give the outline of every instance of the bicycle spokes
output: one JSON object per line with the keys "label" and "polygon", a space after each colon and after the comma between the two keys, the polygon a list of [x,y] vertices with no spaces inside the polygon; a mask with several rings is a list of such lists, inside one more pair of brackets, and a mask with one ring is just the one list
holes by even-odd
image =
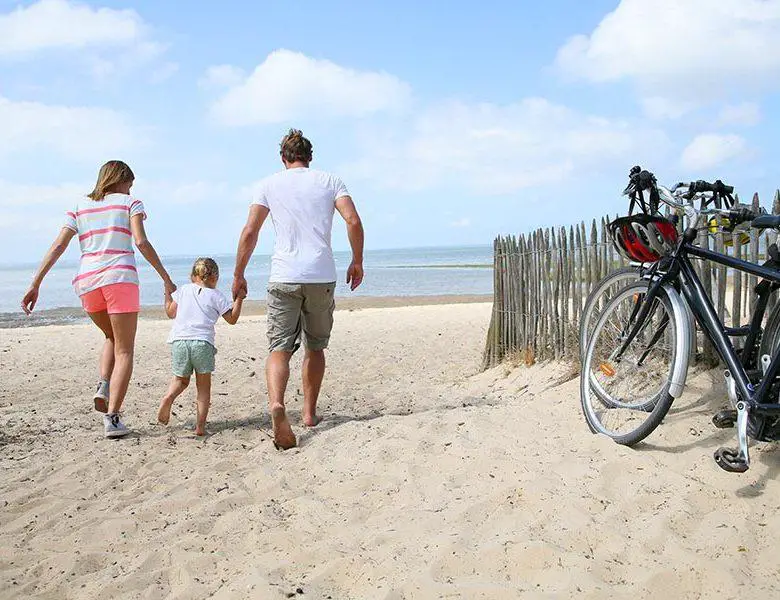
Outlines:
{"label": "bicycle spokes", "polygon": [[651,298],[647,293],[647,284],[641,282],[628,287],[609,302],[594,329],[586,354],[583,377],[589,384],[583,394],[583,406],[589,423],[594,430],[604,433],[623,443],[634,443],[649,433],[655,425],[648,425],[651,415],[660,421],[671,400],[668,389],[675,351],[675,327],[671,327],[672,315],[669,301],[659,295]]}

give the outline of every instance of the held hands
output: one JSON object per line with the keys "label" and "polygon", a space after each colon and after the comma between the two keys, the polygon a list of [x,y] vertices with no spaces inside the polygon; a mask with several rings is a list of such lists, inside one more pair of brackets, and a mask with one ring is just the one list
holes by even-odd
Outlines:
{"label": "held hands", "polygon": [[164,282],[164,293],[166,298],[171,296],[173,292],[175,292],[177,288],[177,286],[172,282],[173,281],[169,279]]}
{"label": "held hands", "polygon": [[38,299],[39,293],[39,288],[36,286],[31,286],[26,293],[23,298],[21,303],[21,307],[25,314],[30,315],[32,312]]}
{"label": "held hands", "polygon": [[353,292],[362,282],[364,275],[362,263],[357,263],[353,261],[350,265],[347,271],[346,282],[350,287]]}
{"label": "held hands", "polygon": [[248,293],[248,286],[245,277],[241,276],[234,276],[232,288],[232,294],[234,300],[239,299],[243,300],[247,297]]}

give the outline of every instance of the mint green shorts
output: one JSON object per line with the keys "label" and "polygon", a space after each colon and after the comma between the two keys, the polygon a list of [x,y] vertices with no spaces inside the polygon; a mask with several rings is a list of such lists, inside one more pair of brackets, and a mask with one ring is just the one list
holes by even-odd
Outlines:
{"label": "mint green shorts", "polygon": [[201,374],[212,373],[215,369],[215,362],[216,348],[208,342],[200,340],[177,340],[171,343],[172,363],[172,368],[173,372],[177,377],[188,378],[192,375],[193,371],[197,374]]}

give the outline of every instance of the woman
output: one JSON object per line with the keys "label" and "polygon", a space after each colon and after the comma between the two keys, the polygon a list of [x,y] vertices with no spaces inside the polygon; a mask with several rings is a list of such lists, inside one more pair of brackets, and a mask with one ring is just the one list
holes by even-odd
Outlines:
{"label": "woman", "polygon": [[26,314],[31,314],[36,304],[43,279],[67,248],[74,236],[78,235],[81,251],[79,272],[73,281],[74,288],[90,318],[105,335],[100,361],[100,378],[95,395],[95,409],[104,413],[104,428],[106,438],[119,438],[130,432],[122,422],[119,413],[126,394],[133,368],[134,346],[139,308],[139,284],[132,242],[162,278],[166,293],[172,293],[176,288],[146,235],[143,222],[146,217],[143,203],[129,195],[135,176],[128,165],[120,161],[109,161],[101,167],[94,190],[87,196],[77,202],[73,210],[68,212],[62,228],[34,276],[31,286],[22,299],[22,308]]}

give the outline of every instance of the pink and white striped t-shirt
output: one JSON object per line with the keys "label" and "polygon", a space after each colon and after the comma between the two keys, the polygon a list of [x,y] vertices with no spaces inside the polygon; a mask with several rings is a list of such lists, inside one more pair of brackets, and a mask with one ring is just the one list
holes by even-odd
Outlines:
{"label": "pink and white striped t-shirt", "polygon": [[66,213],[65,227],[69,228],[78,234],[81,251],[81,256],[79,272],[73,281],[75,292],[80,296],[98,288],[117,283],[133,283],[138,285],[138,280],[130,222],[130,217],[141,214],[146,219],[146,214],[142,202],[126,194],[115,193],[106,195],[102,201],[94,201],[87,197],[79,200],[73,210]]}

